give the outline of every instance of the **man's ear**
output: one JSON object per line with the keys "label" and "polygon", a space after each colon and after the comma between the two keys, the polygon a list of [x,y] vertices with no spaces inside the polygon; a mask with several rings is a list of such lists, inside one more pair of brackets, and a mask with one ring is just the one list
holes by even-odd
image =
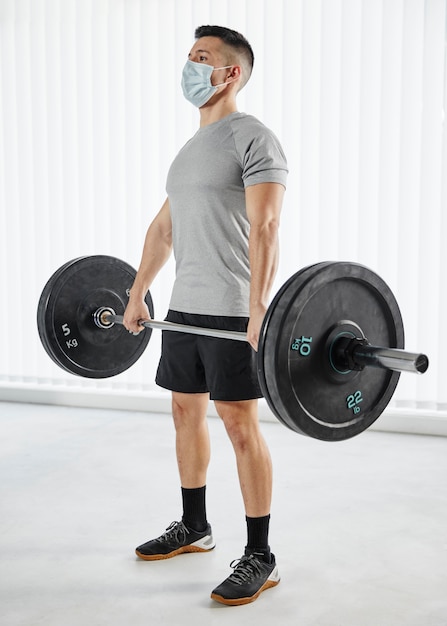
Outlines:
{"label": "man's ear", "polygon": [[225,80],[226,83],[234,83],[239,80],[242,76],[242,69],[240,65],[234,65],[228,70],[228,74]]}
{"label": "man's ear", "polygon": [[232,82],[240,78],[242,74],[242,69],[240,65],[234,65],[230,68],[229,72],[229,76],[228,74],[227,79],[231,78]]}

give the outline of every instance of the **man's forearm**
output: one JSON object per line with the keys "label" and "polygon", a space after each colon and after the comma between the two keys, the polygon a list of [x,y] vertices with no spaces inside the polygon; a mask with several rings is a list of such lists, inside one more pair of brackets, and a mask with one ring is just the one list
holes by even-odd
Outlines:
{"label": "man's forearm", "polygon": [[271,222],[264,225],[251,227],[249,242],[249,254],[251,274],[250,295],[250,311],[268,307],[269,299],[271,290],[277,270],[279,253],[278,234],[278,227],[276,222]]}

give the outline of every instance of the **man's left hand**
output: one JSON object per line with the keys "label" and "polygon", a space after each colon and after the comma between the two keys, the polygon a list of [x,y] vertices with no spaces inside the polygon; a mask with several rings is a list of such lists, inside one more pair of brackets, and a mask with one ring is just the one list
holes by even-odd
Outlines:
{"label": "man's left hand", "polygon": [[266,308],[263,306],[259,306],[250,311],[250,316],[248,325],[247,330],[247,339],[250,344],[255,351],[259,350],[258,349],[259,338],[262,324],[266,313]]}

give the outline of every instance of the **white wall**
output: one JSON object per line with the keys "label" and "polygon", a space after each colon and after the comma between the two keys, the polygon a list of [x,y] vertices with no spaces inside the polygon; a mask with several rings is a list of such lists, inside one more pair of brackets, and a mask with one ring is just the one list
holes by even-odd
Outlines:
{"label": "white wall", "polygon": [[[276,288],[302,266],[321,260],[350,260],[366,264],[388,281],[400,304],[405,323],[407,349],[429,353],[431,365],[425,376],[403,375],[391,406],[442,412],[447,410],[447,342],[443,327],[447,279],[446,136],[444,131],[446,2],[437,0],[0,0],[0,280],[3,296],[0,330],[0,399],[16,389],[84,390],[90,394],[114,389],[143,395],[151,390],[159,352],[159,333],[154,332],[149,349],[132,369],[112,380],[94,381],[76,379],[55,366],[43,351],[36,334],[35,313],[40,292],[52,272],[67,260],[85,254],[112,254],[138,266],[146,226],[164,199],[164,181],[170,161],[198,125],[198,115],[180,94],[180,74],[198,24],[215,23],[241,30],[252,43],[256,57],[254,76],[240,97],[240,108],[259,117],[280,136],[289,160],[290,175],[281,231],[282,258]],[[159,318],[166,312],[174,270],[170,262],[151,290]]]}

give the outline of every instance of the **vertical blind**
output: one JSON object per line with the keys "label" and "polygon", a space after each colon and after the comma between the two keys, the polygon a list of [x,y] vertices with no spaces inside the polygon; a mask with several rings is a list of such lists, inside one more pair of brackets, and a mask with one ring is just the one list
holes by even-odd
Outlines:
{"label": "vertical blind", "polygon": [[[197,25],[213,23],[241,30],[252,43],[256,58],[253,77],[239,97],[239,109],[257,116],[280,137],[288,158],[290,173],[281,226],[281,261],[275,289],[303,265],[323,260],[347,260],[363,263],[379,273],[390,285],[400,304],[405,324],[407,349],[428,352],[432,364],[424,377],[403,376],[393,401],[394,405],[445,411],[447,407],[447,340],[443,329],[447,276],[447,150],[444,122],[446,94],[446,2],[439,0],[0,0],[0,282],[2,289],[0,336],[0,382],[4,385],[49,385],[99,389],[151,390],[159,354],[159,333],[153,332],[151,346],[132,369],[109,381],[80,380],[57,368],[46,355],[38,339],[35,317],[39,295],[48,277],[67,260],[88,254],[112,254],[137,267],[147,226],[163,202],[165,178],[171,159],[198,127],[198,113],[181,96],[180,77]],[[170,260],[151,289],[158,318],[166,313],[174,271]]]}

